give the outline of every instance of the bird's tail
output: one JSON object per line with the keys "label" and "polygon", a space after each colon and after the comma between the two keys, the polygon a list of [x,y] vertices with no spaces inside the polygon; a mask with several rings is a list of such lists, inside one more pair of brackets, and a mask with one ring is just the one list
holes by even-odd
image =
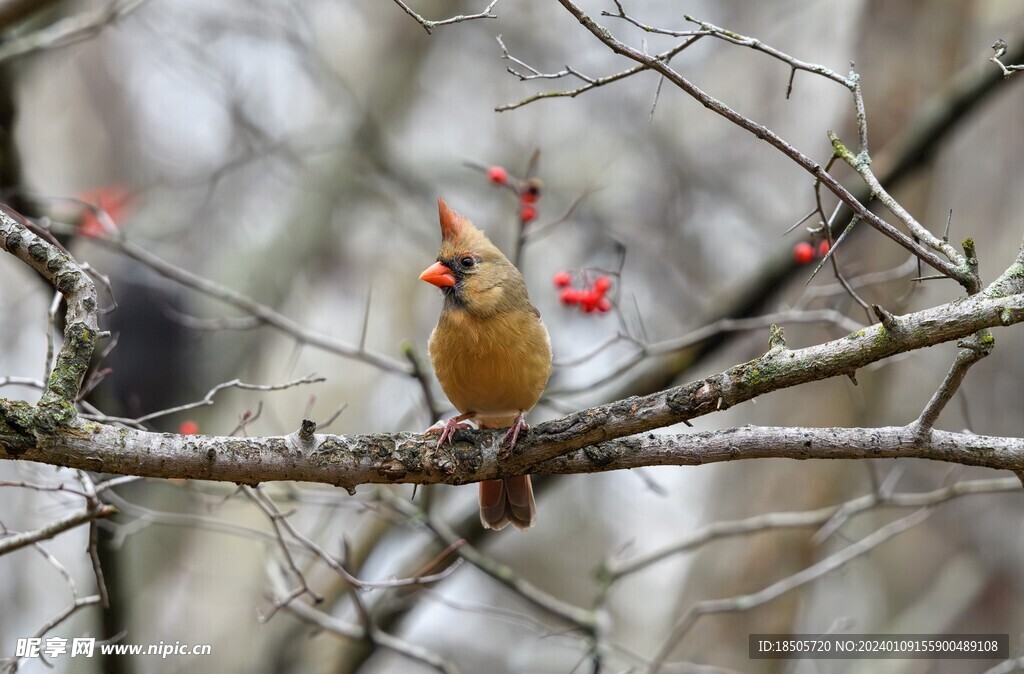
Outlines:
{"label": "bird's tail", "polygon": [[531,480],[529,474],[498,480],[487,480],[479,482],[480,515],[483,526],[489,529],[500,530],[510,523],[520,530],[525,530],[534,524],[536,509]]}

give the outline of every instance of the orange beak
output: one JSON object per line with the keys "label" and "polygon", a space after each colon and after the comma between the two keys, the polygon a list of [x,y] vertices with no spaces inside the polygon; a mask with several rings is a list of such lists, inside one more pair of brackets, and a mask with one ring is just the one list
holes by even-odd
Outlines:
{"label": "orange beak", "polygon": [[436,262],[421,273],[419,278],[440,288],[455,286],[456,280],[454,275],[449,268],[440,262]]}

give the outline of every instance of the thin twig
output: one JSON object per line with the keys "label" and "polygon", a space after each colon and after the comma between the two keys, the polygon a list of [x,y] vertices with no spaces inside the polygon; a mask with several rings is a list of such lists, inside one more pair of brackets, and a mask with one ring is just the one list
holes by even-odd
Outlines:
{"label": "thin twig", "polygon": [[391,357],[365,350],[329,336],[311,331],[267,306],[231,289],[168,262],[126,239],[115,237],[108,237],[93,240],[101,245],[110,247],[143,264],[163,276],[239,309],[294,338],[299,344],[307,344],[344,357],[367,363],[384,371],[411,376],[411,368],[405,363]]}
{"label": "thin twig", "polygon": [[97,508],[86,508],[59,519],[53,521],[38,529],[16,534],[0,537],[0,556],[34,543],[52,538],[59,534],[97,519],[108,517],[118,512],[116,507],[108,505],[101,505]]}
{"label": "thin twig", "polygon": [[990,47],[996,52],[989,60],[997,65],[1002,71],[1004,78],[1008,78],[1017,72],[1024,71],[1024,64],[1016,64],[1008,66],[1002,63],[1001,59],[1005,54],[1007,50],[1007,45],[1005,41],[1000,38]]}
{"label": "thin twig", "polygon": [[73,14],[42,29],[36,30],[6,42],[0,48],[0,62],[39,51],[57,49],[92,38],[107,27],[114,25],[142,5],[148,0],[126,0],[122,2],[111,2],[92,11]]}
{"label": "thin twig", "polygon": [[[249,384],[236,379],[218,384],[209,390],[204,397],[200,400],[161,410],[134,418],[102,417],[106,421],[111,422],[115,421],[135,425],[143,424],[154,419],[204,406],[214,405],[214,396],[221,390],[235,388],[243,390],[266,391],[277,391],[307,384],[320,383],[326,381],[325,377],[311,373],[303,377],[282,384],[272,385]],[[90,418],[95,415],[82,415]]]}
{"label": "thin twig", "polygon": [[883,490],[866,494],[837,505],[824,506],[815,510],[767,513],[737,520],[718,521],[699,528],[683,539],[657,550],[622,561],[611,560],[603,566],[609,582],[637,572],[675,555],[692,551],[712,541],[778,529],[801,528],[816,526],[835,519],[837,514],[842,513],[844,521],[879,507],[918,508],[933,506],[968,495],[1013,492],[1020,491],[1020,483],[1015,477],[961,482],[927,492],[887,493]]}
{"label": "thin twig", "polygon": [[[506,104],[495,107],[495,111],[500,112],[510,111],[542,99],[566,97],[573,98],[592,89],[606,85],[629,77],[648,69],[646,66],[636,66],[608,76],[593,78],[587,77],[575,70],[568,67],[564,70],[546,75],[541,74],[531,67],[527,66],[517,59],[516,61],[538,73],[539,78],[555,79],[572,75],[584,80],[585,84],[575,89],[551,92],[542,92],[527,97],[515,103]],[[667,62],[705,35],[697,35],[689,40],[653,57]],[[507,53],[502,43],[503,51]],[[522,78],[518,73],[512,72]]]}
{"label": "thin twig", "polygon": [[495,19],[499,17],[490,13],[499,0],[492,0],[483,11],[476,14],[468,15],[458,15],[440,20],[428,20],[413,10],[402,0],[394,0],[406,13],[412,17],[430,34],[435,27],[468,21],[478,19]]}
{"label": "thin twig", "polygon": [[714,613],[746,611],[769,602],[842,566],[924,521],[932,512],[927,508],[922,508],[909,515],[885,525],[845,548],[806,568],[754,593],[719,599],[699,601],[687,610],[676,624],[654,659],[651,671],[658,671],[672,650],[702,616]]}

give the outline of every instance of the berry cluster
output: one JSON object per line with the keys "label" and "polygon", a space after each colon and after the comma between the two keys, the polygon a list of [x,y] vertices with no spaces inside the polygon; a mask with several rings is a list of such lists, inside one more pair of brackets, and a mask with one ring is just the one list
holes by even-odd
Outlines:
{"label": "berry cluster", "polygon": [[533,178],[523,181],[512,178],[504,167],[495,165],[490,167],[486,171],[488,179],[495,185],[507,186],[517,194],[519,202],[519,217],[524,225],[536,219],[538,214],[536,204],[539,198],[541,190],[540,180]]}
{"label": "berry cluster", "polygon": [[828,240],[821,240],[817,246],[809,242],[799,242],[793,246],[793,256],[796,263],[801,264],[806,264],[812,262],[813,260],[822,258],[830,251],[830,245]]}
{"label": "berry cluster", "polygon": [[603,275],[597,277],[591,286],[578,289],[570,287],[572,277],[568,271],[560,271],[553,276],[554,285],[563,289],[560,294],[560,299],[563,304],[568,305],[578,304],[581,310],[585,313],[597,312],[602,313],[608,312],[612,307],[611,301],[605,296],[611,288],[612,282],[608,277]]}

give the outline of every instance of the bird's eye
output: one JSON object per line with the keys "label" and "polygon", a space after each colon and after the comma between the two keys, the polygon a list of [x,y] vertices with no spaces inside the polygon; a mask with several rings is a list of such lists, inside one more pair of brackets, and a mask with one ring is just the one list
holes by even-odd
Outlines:
{"label": "bird's eye", "polygon": [[463,268],[470,268],[474,266],[476,262],[474,258],[470,256],[466,256],[461,258],[460,263]]}

